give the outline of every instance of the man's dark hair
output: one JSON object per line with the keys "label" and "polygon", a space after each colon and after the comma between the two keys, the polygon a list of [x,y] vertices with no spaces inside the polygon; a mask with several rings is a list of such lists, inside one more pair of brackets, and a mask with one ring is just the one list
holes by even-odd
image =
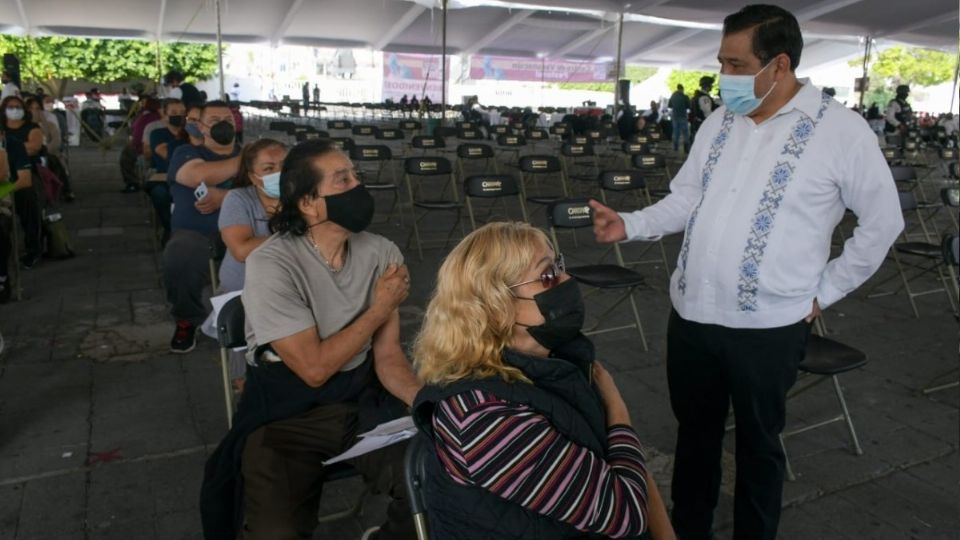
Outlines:
{"label": "man's dark hair", "polygon": [[273,232],[288,233],[302,237],[307,231],[308,225],[299,208],[299,202],[305,197],[317,197],[318,188],[323,179],[322,172],[314,166],[313,161],[331,152],[341,151],[330,139],[312,139],[298,144],[291,149],[284,160],[281,172],[279,205],[277,211],[270,220],[270,227]]}
{"label": "man's dark hair", "polygon": [[682,84],[678,84],[677,87],[677,91],[683,92],[684,88]]}
{"label": "man's dark hair", "polygon": [[785,53],[791,61],[790,71],[795,71],[799,64],[803,45],[803,41],[798,22],[794,15],[779,6],[760,4],[746,6],[739,11],[726,17],[723,26],[723,36],[752,29],[752,44],[753,54],[760,59],[761,65],[766,66],[774,57]]}
{"label": "man's dark hair", "polygon": [[183,73],[178,70],[171,70],[164,75],[164,84],[170,84],[173,82],[183,82],[185,78]]}
{"label": "man's dark hair", "polygon": [[699,85],[701,89],[705,87],[706,86],[710,86],[712,87],[714,83],[714,78],[710,76],[702,76],[699,81]]}
{"label": "man's dark hair", "polygon": [[201,106],[201,117],[205,114],[206,110],[210,108],[225,108],[229,109],[230,107],[228,103],[222,100],[214,100],[207,102]]}
{"label": "man's dark hair", "polygon": [[180,99],[172,98],[167,98],[163,100],[162,109],[165,114],[171,106],[177,104],[182,104],[182,101]]}

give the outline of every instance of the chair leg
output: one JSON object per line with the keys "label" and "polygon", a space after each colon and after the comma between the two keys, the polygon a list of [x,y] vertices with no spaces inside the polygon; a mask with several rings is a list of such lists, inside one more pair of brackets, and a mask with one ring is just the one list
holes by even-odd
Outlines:
{"label": "chair leg", "polygon": [[226,409],[226,414],[228,429],[232,428],[233,404],[233,400],[231,383],[229,377],[228,367],[229,361],[229,352],[226,348],[220,347],[220,360]]}
{"label": "chair leg", "polygon": [[893,247],[891,251],[899,274],[904,285],[905,291],[915,316],[918,320],[920,317],[919,311],[917,306],[911,288],[910,290],[909,281],[904,272],[899,256]]}
{"label": "chair leg", "polygon": [[634,316],[637,329],[640,336],[644,352],[648,351],[648,346],[644,331],[639,315],[639,311],[636,305],[635,299],[633,295],[634,291],[632,288],[629,294],[629,299]]}
{"label": "chair leg", "polygon": [[859,442],[852,419],[850,414],[837,376],[833,374],[832,379],[837,398],[843,412],[843,415],[849,431],[853,445],[853,448],[856,455],[863,455],[863,451]]}
{"label": "chair leg", "polygon": [[786,474],[789,481],[796,481],[796,476],[794,472],[790,463],[789,458],[785,444],[784,438],[781,433],[778,437],[784,455],[785,469]]}

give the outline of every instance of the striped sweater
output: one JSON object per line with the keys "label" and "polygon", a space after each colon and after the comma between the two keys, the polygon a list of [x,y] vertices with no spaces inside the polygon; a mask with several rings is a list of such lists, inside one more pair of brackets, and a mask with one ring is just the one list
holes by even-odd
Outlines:
{"label": "striped sweater", "polygon": [[528,509],[570,525],[581,531],[601,534],[613,538],[636,536],[645,531],[647,493],[645,459],[638,437],[630,426],[620,425],[608,428],[606,461],[591,451],[572,442],[557,431],[546,417],[527,406],[509,403],[488,392],[475,390],[458,394],[441,401],[434,414],[435,446],[443,467],[456,483],[469,486],[477,486]]}

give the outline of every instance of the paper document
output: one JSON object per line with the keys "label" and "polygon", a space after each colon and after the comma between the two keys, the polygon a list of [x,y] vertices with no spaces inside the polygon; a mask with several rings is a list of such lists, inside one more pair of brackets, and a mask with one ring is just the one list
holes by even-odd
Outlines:
{"label": "paper document", "polygon": [[[242,291],[234,291],[209,298],[213,308],[213,310],[201,326],[201,330],[204,334],[213,339],[218,339],[217,331],[216,327],[219,313],[226,303],[232,299],[242,294]],[[232,349],[236,351],[245,351],[247,346],[243,346]]]}
{"label": "paper document", "polygon": [[359,439],[356,444],[341,454],[323,462],[325,466],[357,457],[408,439],[416,435],[417,430],[413,423],[412,417],[407,416],[378,425],[379,426],[370,431],[359,435]]}

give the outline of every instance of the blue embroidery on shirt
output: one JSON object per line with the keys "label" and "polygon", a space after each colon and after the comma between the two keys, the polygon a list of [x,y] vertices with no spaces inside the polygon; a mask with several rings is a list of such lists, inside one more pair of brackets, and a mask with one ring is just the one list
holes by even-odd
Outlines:
{"label": "blue embroidery on shirt", "polygon": [[747,242],[739,268],[738,289],[738,310],[744,312],[757,312],[757,301],[760,271],[770,232],[772,231],[786,189],[793,177],[798,162],[831,100],[830,96],[824,95],[815,121],[804,114],[792,129],[788,140],[785,144],[781,153],[781,160],[774,167],[753,218]]}
{"label": "blue embroidery on shirt", "polygon": [[714,167],[719,160],[723,149],[729,137],[729,133],[734,119],[734,114],[728,110],[724,116],[720,130],[714,138],[705,164],[702,170],[701,181],[702,187],[701,198],[691,214],[686,225],[684,238],[679,255],[679,267],[680,273],[677,285],[681,294],[685,294],[686,288],[686,270],[689,252],[691,234],[700,208],[703,203],[707,189],[712,179]]}

